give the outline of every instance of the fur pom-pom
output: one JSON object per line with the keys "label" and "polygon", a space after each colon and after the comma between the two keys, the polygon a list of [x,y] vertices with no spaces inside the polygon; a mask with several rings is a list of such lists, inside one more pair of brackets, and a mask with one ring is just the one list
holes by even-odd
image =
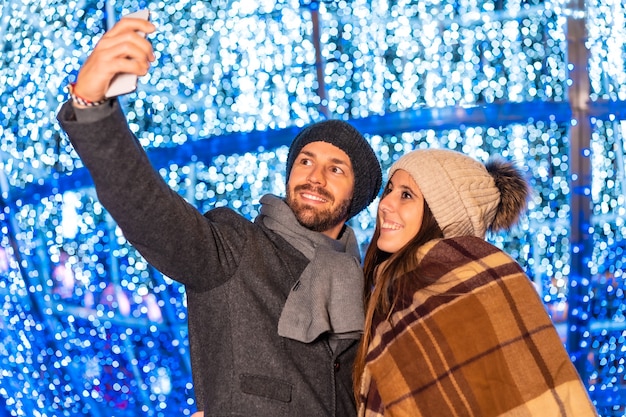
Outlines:
{"label": "fur pom-pom", "polygon": [[493,159],[486,163],[485,166],[490,175],[494,178],[495,183],[500,192],[500,202],[493,222],[489,228],[491,231],[508,230],[519,221],[520,216],[526,207],[530,192],[530,188],[521,172],[513,163],[499,159]]}

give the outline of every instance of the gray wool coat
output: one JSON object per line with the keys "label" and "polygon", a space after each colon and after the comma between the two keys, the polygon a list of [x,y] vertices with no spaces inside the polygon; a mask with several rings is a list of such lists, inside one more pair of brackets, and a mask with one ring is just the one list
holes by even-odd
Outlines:
{"label": "gray wool coat", "polygon": [[277,325],[283,306],[291,288],[309,261],[279,236],[259,223],[251,222],[228,208],[213,209],[203,215],[170,188],[153,168],[140,144],[128,128],[125,117],[117,101],[113,100],[97,110],[87,109],[76,121],[76,112],[69,101],[59,111],[58,120],[93,178],[98,198],[120,227],[128,241],[155,267],[165,275],[184,284],[188,299],[188,319],[194,387],[198,409],[205,411],[205,416],[282,417],[350,417],[356,415],[352,392],[351,370],[357,345],[355,340],[343,340],[333,352],[324,334],[311,343],[303,343],[278,336]]}

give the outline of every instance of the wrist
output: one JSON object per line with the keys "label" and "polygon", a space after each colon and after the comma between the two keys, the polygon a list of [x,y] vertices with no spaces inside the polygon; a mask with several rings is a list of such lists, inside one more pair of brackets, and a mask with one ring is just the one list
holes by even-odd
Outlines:
{"label": "wrist", "polygon": [[75,83],[70,83],[68,87],[70,98],[72,99],[73,103],[76,107],[83,108],[93,107],[98,106],[103,104],[107,101],[106,97],[96,101],[89,100],[77,94],[75,90]]}

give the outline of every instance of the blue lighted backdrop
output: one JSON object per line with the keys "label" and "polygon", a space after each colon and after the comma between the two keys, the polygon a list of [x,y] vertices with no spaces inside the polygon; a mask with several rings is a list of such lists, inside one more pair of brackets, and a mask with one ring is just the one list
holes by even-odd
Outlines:
{"label": "blue lighted backdrop", "polygon": [[[149,75],[141,79],[138,91],[121,99],[132,127],[166,181],[202,211],[227,204],[251,218],[257,214],[259,196],[268,192],[283,195],[286,146],[300,126],[324,118],[348,119],[367,136],[385,168],[406,151],[420,146],[459,149],[483,160],[497,153],[523,165],[534,187],[529,213],[511,234],[489,237],[517,259],[534,281],[602,417],[623,416],[625,411],[626,305],[624,275],[626,115],[626,7],[621,0],[367,0],[345,1],[283,0],[140,1],[132,0],[6,0],[0,4],[0,169],[0,303],[0,416],[155,416],[190,415],[195,409],[190,372],[184,288],[151,268],[128,243],[97,200],[88,175],[55,121],[55,113],[67,96],[66,87],[101,34],[122,15],[147,6],[159,31],[150,37],[158,57]],[[352,221],[364,249],[373,227],[374,204]]]}

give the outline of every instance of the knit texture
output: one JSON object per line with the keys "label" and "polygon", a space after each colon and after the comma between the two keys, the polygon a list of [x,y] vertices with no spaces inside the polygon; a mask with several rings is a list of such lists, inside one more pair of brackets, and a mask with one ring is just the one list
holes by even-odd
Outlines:
{"label": "knit texture", "polygon": [[500,200],[500,193],[493,178],[487,171],[483,164],[459,152],[441,149],[414,150],[403,156],[391,166],[389,178],[399,169],[407,171],[417,184],[443,233],[446,238],[469,235],[484,238],[495,216]]}
{"label": "knit texture", "polygon": [[377,195],[382,183],[382,173],[380,165],[370,145],[360,133],[352,126],[346,122],[339,120],[327,120],[312,124],[302,130],[295,138],[290,147],[287,160],[286,172],[287,182],[294,162],[303,147],[312,142],[321,141],[329,143],[339,148],[349,156],[354,173],[355,180],[353,197],[348,216],[349,220],[369,205]]}

